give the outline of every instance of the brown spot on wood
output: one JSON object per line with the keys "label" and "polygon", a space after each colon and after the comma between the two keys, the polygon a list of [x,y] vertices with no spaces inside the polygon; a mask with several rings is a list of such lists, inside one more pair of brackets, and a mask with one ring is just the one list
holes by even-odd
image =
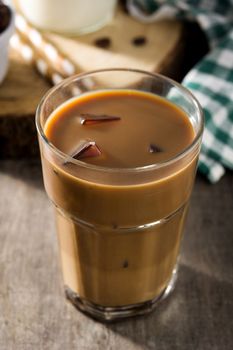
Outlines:
{"label": "brown spot on wood", "polygon": [[138,36],[132,39],[132,44],[135,46],[144,46],[147,42],[147,41],[146,37],[142,36]]}
{"label": "brown spot on wood", "polygon": [[94,42],[95,46],[100,47],[98,48],[108,49],[111,45],[111,39],[108,37],[101,37],[103,38],[96,39]]}

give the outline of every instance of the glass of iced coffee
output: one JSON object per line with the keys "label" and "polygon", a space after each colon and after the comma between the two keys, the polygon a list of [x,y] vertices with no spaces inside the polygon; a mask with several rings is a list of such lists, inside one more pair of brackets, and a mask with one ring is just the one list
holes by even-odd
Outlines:
{"label": "glass of iced coffee", "polygon": [[194,181],[203,130],[203,118],[201,109],[197,101],[190,92],[177,83],[162,76],[141,71],[122,69],[111,69],[92,72],[71,77],[53,88],[44,96],[37,110],[36,121],[39,139],[45,188],[49,198],[54,205],[64,284],[67,297],[81,310],[95,318],[108,321],[146,313],[150,311],[172,291],[176,280],[179,254],[185,219]]}

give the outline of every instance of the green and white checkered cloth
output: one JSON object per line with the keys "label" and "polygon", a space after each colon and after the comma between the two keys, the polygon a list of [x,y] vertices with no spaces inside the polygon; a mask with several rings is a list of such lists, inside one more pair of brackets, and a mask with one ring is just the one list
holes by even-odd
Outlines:
{"label": "green and white checkered cloth", "polygon": [[213,183],[217,182],[225,172],[225,168],[233,169],[233,0],[128,0],[128,8],[131,14],[135,17],[146,23],[165,18],[176,18],[196,20],[204,31],[208,39],[211,50],[186,76],[183,81],[183,85],[190,89],[200,102],[203,108],[205,116],[205,127],[198,169],[202,173]]}

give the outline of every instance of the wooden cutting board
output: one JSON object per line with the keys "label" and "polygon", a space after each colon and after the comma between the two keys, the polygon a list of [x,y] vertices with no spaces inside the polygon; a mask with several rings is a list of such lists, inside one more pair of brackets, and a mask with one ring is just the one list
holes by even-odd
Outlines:
{"label": "wooden cutting board", "polygon": [[[114,20],[102,29],[94,33],[78,37],[64,37],[60,35],[49,33],[44,33],[61,51],[69,56],[76,64],[80,72],[96,69],[111,67],[117,67],[136,68],[146,70],[152,72],[159,72],[176,78],[182,47],[182,25],[174,21],[163,21],[151,24],[143,24],[138,22],[130,17],[122,9],[118,9]],[[33,156],[38,154],[38,148],[34,120],[35,110],[41,98],[50,86],[33,68],[24,63],[17,53],[10,49],[10,63],[8,75],[0,87],[0,158],[17,157],[26,157]],[[95,45],[96,40],[106,37],[110,39],[110,48],[99,48]],[[133,44],[141,37],[145,38],[144,43],[140,45]]]}

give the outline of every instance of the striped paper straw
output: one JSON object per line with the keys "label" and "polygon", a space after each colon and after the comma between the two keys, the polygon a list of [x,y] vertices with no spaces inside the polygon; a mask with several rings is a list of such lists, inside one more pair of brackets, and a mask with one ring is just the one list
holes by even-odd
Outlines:
{"label": "striped paper straw", "polygon": [[[20,53],[21,57],[26,61],[34,64],[40,74],[50,80],[54,84],[56,84],[65,78],[81,72],[77,65],[73,63],[71,59],[62,53],[50,42],[46,39],[44,35],[27,22],[23,16],[19,14],[16,14],[15,22],[16,32],[12,38],[11,42],[11,46]],[[90,78],[85,78],[85,81],[79,84],[79,88],[77,87],[76,91],[90,90],[93,86],[93,82]],[[30,55],[31,59],[28,58]]]}
{"label": "striped paper straw", "polygon": [[30,64],[34,65],[38,72],[44,77],[51,83],[55,85],[63,80],[64,78],[61,74],[54,70],[52,66],[47,63],[45,59],[33,50],[21,36],[17,33],[16,33],[11,37],[10,42],[10,44],[13,49],[20,54],[21,58],[26,62]]}

